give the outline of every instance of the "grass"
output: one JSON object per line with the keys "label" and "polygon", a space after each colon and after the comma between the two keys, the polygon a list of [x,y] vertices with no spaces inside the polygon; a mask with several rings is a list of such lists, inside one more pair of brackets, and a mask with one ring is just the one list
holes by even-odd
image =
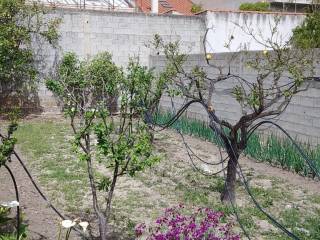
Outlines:
{"label": "grass", "polygon": [[[307,164],[305,160],[290,141],[286,139],[281,139],[273,135],[271,135],[266,138],[254,133],[249,140],[247,147],[245,150],[245,154],[255,159],[275,165],[279,166],[283,168],[306,176],[315,177],[313,172]],[[188,118],[189,117],[182,116],[179,120],[174,123],[171,127],[180,131],[184,134],[191,135],[214,143],[221,146],[221,142],[205,122]],[[306,155],[312,159],[317,170],[320,172],[320,145],[316,148],[312,148],[307,144],[301,144],[300,147],[305,151]],[[169,121],[173,115],[170,113],[160,113],[156,115],[155,120],[158,123],[164,123]]]}
{"label": "grass", "polygon": [[33,123],[27,122],[22,123],[15,134],[18,140],[19,148],[29,159],[28,164],[31,164],[30,168],[33,174],[36,174],[41,184],[46,186],[50,190],[62,189],[59,191],[50,191],[50,198],[57,202],[58,207],[70,212],[80,211],[79,206],[82,206],[83,202],[83,195],[81,194],[87,192],[87,181],[85,167],[85,163],[78,161],[72,152],[71,145],[68,139],[71,133],[67,124],[65,123],[56,123],[52,121],[41,121]]}
{"label": "grass", "polygon": [[[280,216],[285,224],[286,227],[290,229],[296,235],[302,240],[308,240],[310,239],[315,240],[319,240],[320,238],[320,224],[319,226],[320,218],[320,210],[318,209],[315,213],[315,215],[310,215],[305,218],[301,218],[301,211],[295,208],[290,208],[292,209],[287,209],[283,210],[280,214]],[[286,239],[281,236],[274,236],[274,240],[279,240]]]}

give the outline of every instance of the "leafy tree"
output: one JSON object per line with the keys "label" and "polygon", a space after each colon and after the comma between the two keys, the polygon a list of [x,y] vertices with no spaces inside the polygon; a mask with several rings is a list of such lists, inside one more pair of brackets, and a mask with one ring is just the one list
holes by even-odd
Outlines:
{"label": "leafy tree", "polygon": [[[152,145],[148,127],[144,121],[145,103],[149,101],[148,96],[154,79],[151,72],[140,66],[136,60],[130,61],[126,74],[112,62],[111,54],[107,53],[99,54],[89,61],[80,61],[74,53],[67,53],[59,63],[55,78],[47,81],[47,87],[55,93],[63,104],[64,112],[69,119],[73,130],[75,139],[73,143],[75,150],[78,154],[79,160],[87,162],[87,169],[93,202],[93,208],[99,223],[100,239],[107,239],[107,226],[111,213],[112,200],[118,178],[124,175],[134,176],[136,172],[142,170],[158,161],[157,157],[152,154]],[[115,115],[107,109],[110,102],[110,96],[119,96],[119,114]],[[96,176],[94,168],[95,163],[108,169],[110,174],[106,174],[102,177]],[[104,199],[103,203],[98,200],[97,190],[103,191]]]}
{"label": "leafy tree", "polygon": [[[172,96],[178,96],[184,98],[187,103],[169,123],[180,117],[182,112],[189,106],[194,103],[198,103],[204,108],[208,115],[210,122],[210,127],[221,140],[228,156],[227,172],[224,189],[221,194],[221,200],[224,202],[235,202],[235,186],[238,168],[240,154],[244,151],[247,146],[250,134],[255,128],[255,124],[265,118],[278,116],[284,111],[290,102],[293,96],[302,91],[307,89],[309,77],[313,75],[313,53],[300,49],[291,48],[290,42],[282,43],[272,41],[277,34],[277,27],[274,27],[271,38],[264,40],[260,39],[252,32],[251,28],[245,29],[248,34],[267,49],[273,50],[254,53],[245,52],[241,52],[246,58],[239,57],[239,54],[232,54],[230,61],[226,63],[226,66],[219,66],[213,62],[214,55],[206,53],[205,58],[209,67],[214,68],[214,74],[210,74],[200,66],[192,66],[190,71],[186,70],[187,55],[179,53],[179,42],[170,43],[166,43],[160,38],[157,35],[154,40],[154,46],[165,55],[167,62],[167,70],[170,69],[170,74],[166,74],[171,78],[170,84],[167,89],[167,93]],[[239,104],[239,109],[242,114],[235,123],[224,120],[215,112],[214,102],[216,87],[226,81],[230,81],[233,85],[232,94],[235,99]],[[251,69],[256,78],[252,79],[247,79],[231,72],[230,64],[234,61],[245,61],[246,67]]]}
{"label": "leafy tree", "polygon": [[[24,102],[34,97],[32,94],[36,88],[36,80],[37,76],[36,59],[40,56],[35,56],[31,45],[34,38],[40,39],[44,42],[48,42],[51,45],[55,45],[58,38],[56,29],[59,23],[60,19],[53,19],[48,21],[43,18],[45,13],[41,7],[35,3],[27,3],[23,0],[0,0],[0,118],[6,118],[10,121],[5,132],[6,125],[0,129],[0,168],[3,167],[9,172],[14,181],[14,172],[11,171],[8,163],[11,159],[17,139],[12,136],[18,125],[18,118],[20,114],[20,107],[23,107]],[[18,206],[17,213],[17,225],[16,229],[17,239],[22,239],[25,235],[25,225],[20,223],[21,216]],[[6,238],[11,239],[11,235],[1,235],[0,238]],[[4,216],[0,214],[0,218]],[[1,222],[5,219],[1,219]]]}
{"label": "leafy tree", "polygon": [[295,44],[297,47],[306,48],[320,48],[320,12],[316,10],[316,12],[308,14],[307,16],[301,25],[301,26],[296,27],[293,31],[293,40]]}
{"label": "leafy tree", "polygon": [[[5,110],[6,107],[12,108],[14,106],[22,107],[24,100],[34,97],[31,94],[36,87],[37,72],[36,63],[36,58],[40,57],[35,55],[31,45],[33,39],[38,38],[42,39],[52,45],[56,44],[58,37],[56,29],[60,21],[59,19],[45,20],[44,15],[45,13],[41,6],[35,3],[28,3],[24,0],[0,0],[0,104],[0,109]],[[7,101],[7,106],[4,105]]]}

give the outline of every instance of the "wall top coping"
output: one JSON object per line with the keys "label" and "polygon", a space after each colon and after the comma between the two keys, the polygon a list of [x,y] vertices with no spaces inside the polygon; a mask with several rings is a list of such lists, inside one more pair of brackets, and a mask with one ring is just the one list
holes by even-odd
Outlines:
{"label": "wall top coping", "polygon": [[137,16],[153,17],[156,18],[173,18],[182,19],[199,20],[203,20],[203,16],[199,15],[188,16],[186,15],[177,15],[171,14],[173,15],[159,14],[146,13],[138,12],[130,12],[123,10],[125,11],[112,11],[104,9],[83,9],[66,7],[60,6],[56,6],[58,7],[45,7],[51,12],[56,12],[73,14],[77,14],[86,13],[98,15],[109,15],[125,17],[128,16],[128,17]]}
{"label": "wall top coping", "polygon": [[270,15],[281,15],[283,16],[288,15],[293,16],[291,15],[298,16],[304,16],[307,14],[303,13],[283,12],[272,12],[252,11],[231,10],[229,10],[231,9],[207,9],[201,12],[195,14],[198,15],[203,15],[211,12],[216,13],[230,13],[247,14],[256,14],[265,15],[263,14]]}

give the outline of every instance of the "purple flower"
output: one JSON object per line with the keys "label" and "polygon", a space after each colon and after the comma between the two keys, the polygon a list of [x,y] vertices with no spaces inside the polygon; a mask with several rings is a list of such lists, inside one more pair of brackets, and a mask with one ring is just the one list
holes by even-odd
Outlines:
{"label": "purple flower", "polygon": [[[233,234],[231,230],[232,226],[229,222],[228,224],[221,223],[221,219],[225,215],[221,212],[215,212],[214,210],[207,208],[202,208],[192,209],[194,213],[187,215],[185,213],[185,205],[179,204],[178,206],[166,209],[163,216],[156,218],[155,227],[151,227],[147,233],[147,240],[178,240],[182,239],[187,240],[240,240],[240,236]],[[146,229],[146,224],[141,224],[136,226],[136,235],[137,237],[141,236]]]}
{"label": "purple flower", "polygon": [[137,237],[140,237],[144,232],[146,228],[146,225],[143,223],[139,224],[135,227],[135,233]]}

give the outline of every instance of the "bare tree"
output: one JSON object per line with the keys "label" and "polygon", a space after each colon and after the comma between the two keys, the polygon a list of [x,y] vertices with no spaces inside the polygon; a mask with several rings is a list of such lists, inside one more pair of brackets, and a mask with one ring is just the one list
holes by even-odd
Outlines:
{"label": "bare tree", "polygon": [[[189,101],[188,106],[192,103],[200,103],[206,111],[210,120],[210,127],[223,141],[228,156],[227,173],[224,190],[221,194],[222,202],[235,201],[235,187],[239,157],[247,145],[249,136],[254,124],[265,118],[279,116],[286,108],[294,95],[308,88],[309,81],[313,75],[313,51],[294,47],[290,41],[282,43],[278,30],[279,19],[276,19],[274,26],[270,26],[271,36],[267,39],[256,33],[247,25],[241,26],[242,30],[268,51],[250,52],[244,50],[231,54],[224,67],[214,63],[215,54],[207,52],[205,46],[205,57],[208,67],[215,69],[217,74],[210,76],[202,66],[192,66],[191,71],[186,71],[187,55],[179,53],[179,42],[165,43],[159,36],[155,36],[153,44],[155,48],[160,49],[167,59],[166,71],[170,70],[168,76],[172,80],[167,90],[169,94],[173,92]],[[230,80],[233,85],[231,93],[238,103],[241,115],[236,122],[226,121],[216,114],[214,105],[215,89],[217,85]],[[230,65],[236,61],[245,61],[244,65],[251,70],[255,76],[254,80],[232,73]],[[178,118],[185,108],[182,108],[174,118]],[[231,36],[226,46],[233,40],[235,36]],[[206,36],[210,29],[208,29],[203,42],[206,43]]]}

